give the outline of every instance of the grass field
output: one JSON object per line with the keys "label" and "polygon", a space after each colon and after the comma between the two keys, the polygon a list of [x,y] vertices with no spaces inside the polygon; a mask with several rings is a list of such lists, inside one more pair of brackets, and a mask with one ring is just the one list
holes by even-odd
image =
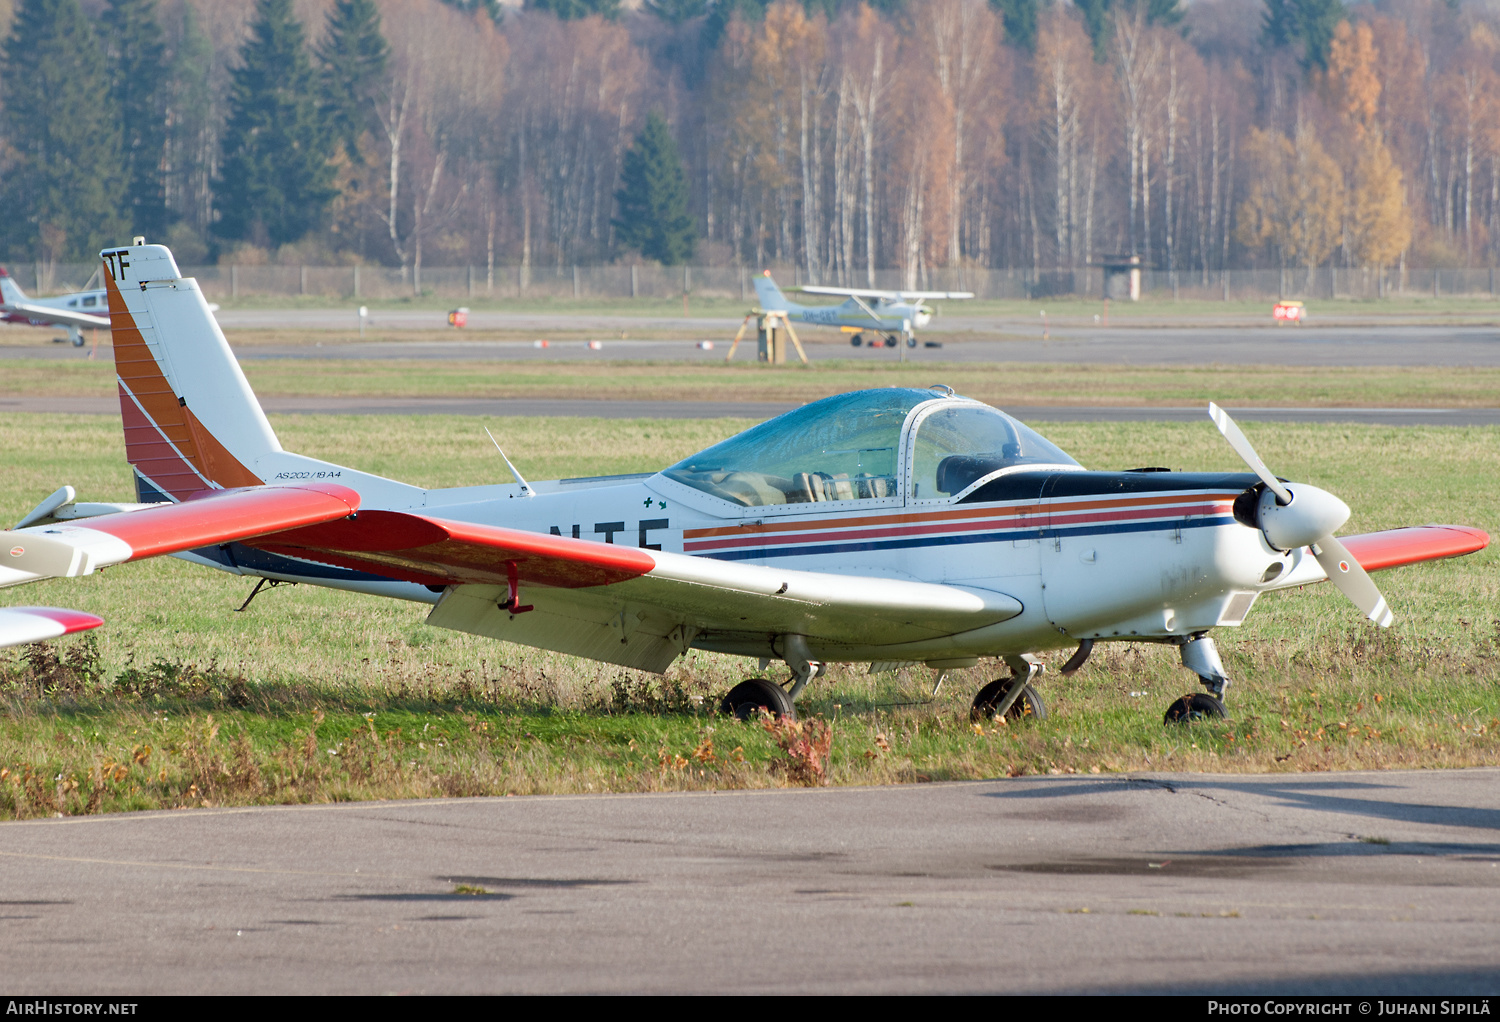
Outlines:
{"label": "grass field", "polygon": [[[248,378],[259,396],[333,396],[805,402],[853,389],[882,386],[924,386],[947,381],[967,395],[997,405],[1076,405],[1121,406],[1202,405],[1213,399],[1228,406],[1351,407],[1493,407],[1500,403],[1500,369],[1461,367],[1344,367],[1310,372],[1304,367],[1262,366],[1123,366],[1004,363],[877,363],[830,359],[809,366],[769,367],[752,362],[548,362],[369,360],[250,360],[243,364]],[[7,360],[0,378],[0,396],[109,396],[115,393],[113,362]]]}
{"label": "grass field", "polygon": [[[27,816],[190,805],[450,795],[761,786],[819,780],[817,740],[715,717],[718,697],[757,665],[738,658],[692,653],[659,677],[425,627],[425,607],[302,587],[264,592],[244,615],[235,613],[251,583],[165,559],[6,592],[5,605],[52,603],[100,613],[108,624],[93,635],[0,654],[0,813]],[[1160,712],[1195,683],[1167,649],[1145,645],[1105,646],[1075,678],[1042,678],[1050,719],[976,728],[966,718],[973,691],[1005,670],[991,662],[952,676],[934,699],[930,672],[869,676],[861,664],[836,667],[806,693],[802,714],[830,725],[826,778],[840,784],[1139,769],[1286,770],[1455,766],[1500,763],[1500,559],[1494,551],[1375,576],[1398,615],[1394,628],[1378,633],[1327,586],[1265,596],[1243,628],[1216,632],[1232,676],[1229,723],[1166,729]],[[1500,530],[1494,493],[1500,430],[1250,424],[1245,429],[1276,472],[1339,492],[1356,511],[1346,533],[1438,520]],[[435,487],[508,478],[475,422],[452,417],[275,417],[287,448]],[[489,424],[531,478],[649,470],[746,426],[743,421],[490,420]],[[0,462],[7,467],[0,519],[10,523],[58,484],[73,483],[87,499],[127,499],[131,493],[117,423],[104,417],[0,414]],[[1047,434],[1092,468],[1158,464],[1184,469],[1239,469],[1234,456],[1208,424],[1054,424]]]}

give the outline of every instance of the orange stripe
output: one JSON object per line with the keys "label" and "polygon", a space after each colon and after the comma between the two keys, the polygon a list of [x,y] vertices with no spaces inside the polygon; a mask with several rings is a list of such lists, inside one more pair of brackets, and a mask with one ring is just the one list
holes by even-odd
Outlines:
{"label": "orange stripe", "polygon": [[954,521],[975,518],[1037,517],[1127,506],[1149,506],[1216,501],[1231,501],[1237,494],[1183,492],[1155,497],[1110,498],[1043,504],[1018,505],[1011,507],[956,510],[952,509],[923,513],[899,514],[842,519],[825,519],[813,522],[791,520],[735,526],[685,530],[684,539],[703,539],[718,536],[740,536],[752,534],[807,531],[928,522],[937,520]]}

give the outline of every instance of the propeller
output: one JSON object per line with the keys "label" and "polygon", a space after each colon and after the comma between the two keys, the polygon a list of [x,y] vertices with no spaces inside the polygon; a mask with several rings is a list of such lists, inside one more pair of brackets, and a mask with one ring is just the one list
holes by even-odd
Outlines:
{"label": "propeller", "polygon": [[1389,627],[1394,616],[1381,593],[1359,563],[1332,533],[1350,517],[1350,508],[1333,494],[1307,484],[1297,484],[1291,489],[1272,474],[1238,426],[1222,408],[1211,402],[1208,411],[1216,426],[1234,450],[1265,485],[1256,509],[1256,523],[1273,547],[1284,550],[1307,546],[1334,585],[1350,599],[1372,622],[1381,627]]}

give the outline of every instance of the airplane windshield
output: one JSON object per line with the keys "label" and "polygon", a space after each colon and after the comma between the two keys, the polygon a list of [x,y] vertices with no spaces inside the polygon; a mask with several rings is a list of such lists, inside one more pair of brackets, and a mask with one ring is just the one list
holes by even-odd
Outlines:
{"label": "airplane windshield", "polygon": [[873,499],[899,496],[896,472],[904,422],[911,409],[934,398],[933,391],[891,388],[856,392],[823,399],[770,420],[692,456],[663,472],[668,478],[746,507],[810,502]]}
{"label": "airplane windshield", "polygon": [[933,411],[918,422],[912,459],[911,494],[912,499],[934,499],[957,494],[990,473],[1017,465],[1077,465],[1076,461],[1028,427],[1002,412],[983,405],[957,405]]}

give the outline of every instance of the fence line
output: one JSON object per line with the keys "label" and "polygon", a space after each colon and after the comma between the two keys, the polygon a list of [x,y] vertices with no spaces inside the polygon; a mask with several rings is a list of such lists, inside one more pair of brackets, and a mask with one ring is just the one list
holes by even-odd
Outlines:
{"label": "fence line", "polygon": [[[314,295],[328,297],[383,299],[428,295],[452,300],[539,298],[567,299],[622,298],[674,298],[686,294],[754,301],[753,277],[762,271],[752,268],[618,264],[597,266],[495,267],[492,277],[485,266],[422,267],[419,280],[411,269],[376,266],[220,265],[182,267],[183,276],[196,277],[209,299]],[[1497,268],[1388,270],[1380,272],[1321,266],[1315,270],[1141,271],[1141,293],[1153,299],[1229,300],[1471,296],[1496,296]],[[923,274],[918,286],[925,290],[972,290],[981,299],[1028,299],[1105,296],[1100,267],[1060,270],[935,268]],[[19,283],[37,296],[64,293],[97,285],[97,263],[36,264],[9,267]],[[776,266],[770,272],[784,288],[806,282],[800,267]],[[904,287],[902,270],[876,270],[875,287],[894,290]],[[862,272],[856,285],[867,283]]]}

